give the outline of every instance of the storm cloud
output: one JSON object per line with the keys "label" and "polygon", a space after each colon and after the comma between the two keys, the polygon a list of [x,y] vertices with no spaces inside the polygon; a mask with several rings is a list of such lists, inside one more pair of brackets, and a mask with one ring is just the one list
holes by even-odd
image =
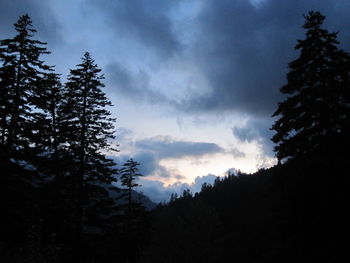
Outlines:
{"label": "storm cloud", "polygon": [[109,63],[106,67],[106,71],[109,77],[108,78],[113,86],[113,91],[117,92],[127,98],[134,101],[142,101],[153,104],[154,103],[162,103],[160,104],[169,103],[173,103],[163,94],[157,91],[150,88],[149,81],[149,75],[144,71],[140,71],[136,73],[131,72],[128,68],[117,62],[112,62],[114,63]]}
{"label": "storm cloud", "polygon": [[[327,16],[325,26],[331,31],[336,31],[350,24],[350,17],[348,13],[350,2],[346,0],[331,1],[327,0],[282,0],[278,1],[266,0],[257,1],[239,0],[222,1],[204,0],[180,0],[176,1],[146,0],[112,1],[82,0],[80,6],[85,19],[96,19],[104,21],[106,26],[124,43],[138,43],[141,52],[148,53],[150,50],[159,56],[158,67],[162,67],[162,63],[166,63],[175,55],[183,59],[183,64],[191,63],[207,82],[208,86],[200,93],[202,83],[196,83],[195,94],[188,90],[186,98],[177,102],[166,99],[166,95],[149,85],[152,74],[158,74],[150,69],[141,69],[133,73],[126,67],[112,61],[106,67],[113,85],[125,96],[134,97],[149,103],[163,102],[183,113],[236,111],[263,117],[271,116],[275,109],[278,101],[282,99],[279,89],[285,82],[285,76],[288,70],[288,63],[298,55],[294,50],[296,40],[304,38],[302,14],[306,14],[310,10],[318,10]],[[52,45],[56,45],[62,41],[62,27],[58,21],[52,1],[2,0],[0,4],[0,17],[4,26],[0,28],[0,32],[7,35],[18,16],[27,13],[31,16],[39,35]],[[350,32],[340,31],[339,38],[343,47],[349,50]],[[180,12],[185,4],[190,11],[195,5],[197,9],[182,22]],[[163,93],[166,93],[166,88],[162,88]]]}
{"label": "storm cloud", "polygon": [[[214,111],[233,110],[257,116],[271,116],[276,106],[277,102],[281,100],[279,89],[285,82],[285,77],[287,70],[288,63],[298,55],[294,50],[297,40],[305,37],[302,29],[303,19],[302,14],[306,14],[310,10],[319,10],[327,16],[326,27],[332,31],[337,31],[350,23],[350,17],[346,10],[350,10],[350,2],[343,0],[338,1],[316,0],[305,1],[301,0],[292,1],[288,0],[275,1],[263,0],[257,7],[247,0],[222,1],[204,1],[202,11],[195,20],[201,33],[192,48],[195,60],[210,84],[211,91],[202,96],[192,98],[182,103],[188,111]],[[350,43],[350,32],[341,32],[339,35],[341,42]]]}
{"label": "storm cloud", "polygon": [[[133,75],[124,67],[117,63],[110,64],[108,69],[113,76],[113,83],[125,83],[122,95],[151,102],[163,102],[179,111],[192,114],[214,112],[240,112],[257,117],[270,117],[276,108],[277,103],[283,99],[278,89],[286,82],[285,77],[288,70],[288,63],[298,56],[294,49],[298,39],[304,38],[304,31],[302,27],[304,20],[303,15],[312,10],[320,11],[327,16],[325,26],[331,31],[337,31],[350,23],[350,17],[347,12],[350,8],[350,3],[346,0],[333,1],[323,0],[282,0],[278,1],[266,0],[257,1],[239,0],[167,1],[155,0],[107,1],[87,0],[88,6],[99,10],[107,24],[120,38],[134,39],[143,47],[144,52],[152,50],[160,56],[159,67],[168,62],[174,54],[183,59],[182,64],[191,63],[206,81],[208,86],[201,87],[202,83],[195,83],[195,94],[188,90],[186,98],[179,101],[170,101],[158,90],[149,87],[149,80],[154,72],[141,71]],[[197,3],[196,11],[184,22],[175,14],[184,3],[190,7]],[[350,32],[339,32],[339,38],[346,49],[350,40]],[[166,93],[166,88],[161,90]]]}
{"label": "storm cloud", "polygon": [[173,31],[172,21],[170,18],[170,12],[177,1],[149,0],[134,0],[122,1],[106,0],[102,1],[96,0],[87,0],[87,5],[93,9],[98,9],[104,14],[104,18],[106,22],[113,30],[118,37],[129,38],[143,44],[148,48],[152,50],[159,55],[164,58],[171,55],[180,48],[180,44]]}

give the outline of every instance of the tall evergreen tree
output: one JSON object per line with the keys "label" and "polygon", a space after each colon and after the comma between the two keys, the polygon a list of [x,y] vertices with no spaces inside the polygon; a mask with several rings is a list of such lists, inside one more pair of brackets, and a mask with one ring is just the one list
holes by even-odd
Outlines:
{"label": "tall evergreen tree", "polygon": [[279,117],[272,128],[276,133],[271,140],[277,144],[275,150],[279,160],[300,156],[314,152],[324,152],[325,149],[333,144],[339,143],[341,139],[348,138],[350,117],[349,106],[350,101],[348,96],[350,87],[346,80],[349,79],[349,66],[347,66],[349,59],[349,54],[338,48],[337,33],[330,33],[321,27],[325,18],[320,12],[311,11],[305,18],[305,23],[303,28],[307,30],[306,35],[306,39],[297,41],[296,49],[300,50],[300,56],[289,64],[290,71],[287,75],[287,84],[280,89],[283,94],[289,95],[284,102],[279,103],[278,108],[273,115]]}
{"label": "tall evergreen tree", "polygon": [[95,224],[98,217],[105,213],[104,209],[106,204],[110,202],[105,186],[109,186],[116,178],[112,175],[117,171],[112,167],[116,164],[105,156],[106,151],[116,151],[115,146],[114,148],[109,140],[114,139],[114,119],[110,117],[111,113],[105,108],[112,105],[102,90],[104,86],[102,82],[104,76],[100,74],[101,71],[95,63],[87,51],[82,58],[82,62],[70,71],[63,96],[62,104],[59,110],[61,126],[60,132],[62,137],[61,147],[68,157],[66,161],[69,162],[69,178],[71,178],[70,186],[72,186],[72,197],[74,195],[76,228],[77,234],[81,235],[83,231],[88,225]]}
{"label": "tall evergreen tree", "polygon": [[39,117],[35,109],[38,108],[36,97],[37,91],[36,87],[40,84],[45,74],[52,69],[43,62],[40,57],[45,54],[49,54],[45,46],[47,43],[32,39],[36,31],[32,26],[32,21],[28,15],[22,15],[14,26],[18,34],[14,38],[1,40],[0,43],[0,56],[1,68],[0,72],[1,88],[1,144],[1,151],[6,153],[11,160],[24,161],[28,164],[41,151],[34,142],[39,128],[35,123]]}
{"label": "tall evergreen tree", "polygon": [[14,238],[18,240],[24,240],[26,236],[25,231],[38,220],[37,207],[34,196],[35,191],[33,186],[37,178],[38,161],[43,154],[43,150],[37,142],[41,127],[38,122],[42,116],[40,107],[37,99],[38,93],[37,89],[45,75],[53,69],[41,60],[42,56],[49,53],[45,47],[46,43],[33,39],[36,31],[32,26],[32,21],[28,15],[19,16],[18,21],[14,24],[17,35],[12,38],[0,40],[0,148],[0,168],[1,172],[0,183],[0,193],[1,211],[5,211],[3,218],[5,222],[2,226],[0,236],[4,238]]}

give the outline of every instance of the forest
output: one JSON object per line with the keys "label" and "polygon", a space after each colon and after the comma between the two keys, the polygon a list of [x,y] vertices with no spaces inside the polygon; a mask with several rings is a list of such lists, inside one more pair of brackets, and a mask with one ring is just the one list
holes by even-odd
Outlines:
{"label": "forest", "polygon": [[274,132],[272,139],[278,164],[251,174],[239,172],[217,178],[213,185],[204,183],[200,192],[194,194],[186,189],[180,197],[173,193],[168,203],[162,203],[152,210],[146,209],[139,195],[135,192],[140,174],[137,160],[130,159],[118,166],[110,156],[118,154],[118,139],[115,135],[115,121],[111,113],[112,104],[104,90],[104,75],[89,53],[85,51],[76,67],[70,71],[64,84],[54,67],[46,64],[42,57],[50,54],[44,42],[35,39],[36,32],[28,15],[22,15],[14,25],[17,34],[12,38],[0,40],[0,207],[1,211],[0,240],[0,262],[164,262],[320,262],[342,262],[347,250],[349,180],[347,175],[350,143],[350,54],[340,48],[336,33],[330,32],[323,28],[325,16],[316,11],[310,11],[304,18],[305,39],[297,41],[298,58],[290,63],[285,85],[279,89],[284,98],[272,116],[276,120],[271,128]]}

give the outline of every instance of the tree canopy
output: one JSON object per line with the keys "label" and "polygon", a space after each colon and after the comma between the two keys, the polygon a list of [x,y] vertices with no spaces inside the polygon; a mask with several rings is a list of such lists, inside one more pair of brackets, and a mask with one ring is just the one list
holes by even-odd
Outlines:
{"label": "tree canopy", "polygon": [[350,116],[349,107],[350,103],[349,96],[349,63],[350,59],[349,55],[338,47],[337,33],[331,33],[322,27],[325,17],[319,12],[310,11],[305,17],[305,23],[303,28],[307,30],[305,40],[299,40],[295,48],[300,51],[300,56],[289,64],[289,72],[287,76],[287,83],[279,90],[284,94],[288,95],[284,101],[278,104],[278,108],[273,116],[278,118],[272,127],[276,132],[272,139],[276,144],[275,149],[277,158],[281,160],[309,154],[330,146],[340,140],[344,140],[348,137]]}

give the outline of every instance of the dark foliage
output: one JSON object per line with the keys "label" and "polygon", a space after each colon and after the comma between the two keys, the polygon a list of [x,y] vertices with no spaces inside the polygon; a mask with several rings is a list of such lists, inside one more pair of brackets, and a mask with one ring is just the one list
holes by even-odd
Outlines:
{"label": "dark foliage", "polygon": [[314,152],[327,152],[329,147],[340,143],[349,145],[348,136],[350,128],[350,99],[349,94],[350,86],[349,82],[350,76],[350,55],[338,48],[337,33],[330,33],[321,27],[325,17],[318,12],[311,11],[305,18],[305,23],[303,27],[307,30],[305,40],[299,40],[296,49],[300,49],[300,57],[289,64],[290,71],[287,76],[288,83],[280,89],[283,94],[289,95],[285,101],[281,102],[273,116],[278,116],[279,118],[272,127],[276,132],[272,139],[277,144],[275,150],[279,160],[290,158]]}
{"label": "dark foliage", "polygon": [[[108,109],[112,105],[103,91],[103,76],[89,53],[85,53],[80,64],[71,70],[66,84],[62,85],[58,74],[41,60],[41,56],[50,53],[46,50],[44,42],[32,39],[35,32],[28,14],[20,17],[15,27],[18,34],[12,39],[0,40],[0,137],[0,200],[2,216],[2,223],[0,227],[0,262],[105,262],[115,257],[120,262],[129,261],[131,252],[137,259],[138,249],[131,251],[129,244],[139,244],[143,235],[131,235],[126,229],[129,224],[125,218],[130,218],[113,196],[113,192],[121,191],[115,185],[117,170],[113,161],[106,156],[107,151],[116,151],[117,144],[112,144],[114,137],[114,121]],[[145,233],[147,213],[139,203],[133,211],[137,233]]]}
{"label": "dark foliage", "polygon": [[134,188],[140,186],[136,181],[139,177],[144,175],[139,173],[138,169],[139,163],[135,161],[131,158],[124,163],[123,167],[120,172],[121,177],[120,178],[123,187],[121,197],[124,198],[125,202],[122,206],[123,214],[124,214],[125,230],[124,228],[125,240],[124,246],[126,253],[126,257],[128,262],[139,262],[139,251],[143,244],[147,239],[147,226],[148,224],[145,209],[141,203],[133,198]]}
{"label": "dark foliage", "polygon": [[1,184],[0,196],[1,210],[4,214],[0,232],[1,239],[5,239],[14,244],[23,243],[31,226],[38,222],[37,214],[38,212],[37,197],[34,193],[34,188],[39,180],[38,173],[43,153],[43,149],[36,143],[39,137],[40,129],[38,124],[42,116],[40,106],[36,98],[39,94],[37,86],[51,69],[40,60],[40,56],[50,53],[45,48],[46,43],[31,39],[36,31],[32,27],[32,22],[28,15],[20,17],[14,26],[18,34],[13,38],[0,40],[0,97],[0,114],[1,121],[0,132],[1,140],[0,145],[1,169],[0,186]]}
{"label": "dark foliage", "polygon": [[199,193],[194,196],[185,195],[173,200],[168,204],[159,206],[153,213],[152,218],[154,235],[150,244],[143,252],[143,262],[317,262],[323,260],[330,262],[338,262],[346,252],[346,246],[342,239],[346,236],[348,207],[346,203],[349,193],[345,186],[349,185],[344,162],[337,157],[322,159],[310,156],[306,159],[297,159],[282,165],[265,170],[261,170],[254,174],[241,174],[233,175],[217,180],[213,186],[208,185]]}

